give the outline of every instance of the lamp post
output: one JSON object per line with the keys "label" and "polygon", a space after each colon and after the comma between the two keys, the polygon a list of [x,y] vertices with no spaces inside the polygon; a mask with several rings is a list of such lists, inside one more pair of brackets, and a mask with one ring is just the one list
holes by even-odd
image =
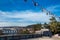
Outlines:
{"label": "lamp post", "polygon": [[[38,6],[38,3],[33,0],[32,1],[34,6]],[[24,0],[24,2],[27,2],[29,0]]]}

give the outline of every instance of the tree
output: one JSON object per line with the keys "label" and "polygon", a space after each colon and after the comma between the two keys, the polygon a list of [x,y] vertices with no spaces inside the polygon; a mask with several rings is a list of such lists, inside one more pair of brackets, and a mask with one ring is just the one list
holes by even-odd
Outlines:
{"label": "tree", "polygon": [[26,30],[21,32],[21,34],[30,34],[30,33],[26,28]]}
{"label": "tree", "polygon": [[49,23],[50,27],[50,30],[55,33],[57,32],[57,24],[58,26],[57,21],[55,18],[55,17],[52,16],[50,19],[50,25]]}
{"label": "tree", "polygon": [[44,23],[44,27],[49,29],[49,25],[46,23]]}
{"label": "tree", "polygon": [[40,30],[42,25],[40,24],[42,23],[33,25],[33,27],[34,31],[39,30]]}
{"label": "tree", "polygon": [[58,22],[57,28],[57,32],[60,33],[60,22]]}

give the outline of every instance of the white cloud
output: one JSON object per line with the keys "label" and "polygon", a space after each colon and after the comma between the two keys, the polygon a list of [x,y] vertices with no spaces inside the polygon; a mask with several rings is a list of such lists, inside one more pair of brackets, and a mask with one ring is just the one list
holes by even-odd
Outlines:
{"label": "white cloud", "polygon": [[[38,23],[49,22],[51,20],[49,20],[51,15],[46,15],[46,12],[35,12],[28,10],[24,11],[18,11],[6,12],[0,11],[0,26],[15,26],[13,25],[18,26],[24,26],[34,24]],[[52,12],[56,7],[60,7],[58,6],[50,6],[52,7],[48,7],[47,10],[51,10]],[[17,19],[18,19],[18,20],[17,21]],[[15,20],[15,21],[14,22],[14,20]]]}
{"label": "white cloud", "polygon": [[12,26],[27,26],[27,24],[29,25],[34,24],[36,23],[21,23],[11,22],[0,22],[0,27],[4,27],[7,26],[5,27]]}
{"label": "white cloud", "polygon": [[[53,14],[54,14],[57,20],[59,21],[60,11],[60,5],[53,5],[55,6],[51,6],[47,8],[45,8],[49,11]],[[54,13],[52,13],[52,12],[53,12]]]}
{"label": "white cloud", "polygon": [[[49,22],[49,19],[50,18],[49,15],[46,15],[46,13],[45,12],[22,11],[22,12],[3,12],[3,11],[0,11],[2,18],[0,18],[0,26],[9,26],[10,25],[11,26],[11,25],[15,25],[16,26],[17,25],[17,26],[21,24],[22,26],[25,26],[25,25],[30,25],[30,24],[40,23],[40,22],[43,23],[43,22]],[[11,20],[15,20],[15,19],[13,19],[13,18],[16,18],[17,19],[18,18],[19,20],[16,20],[16,22],[11,21]],[[12,18],[11,20],[8,20],[8,18]],[[22,18],[20,19],[20,18]],[[21,19],[23,19],[21,20]],[[6,21],[7,21],[7,22]]]}
{"label": "white cloud", "polygon": [[53,5],[55,6],[51,6],[47,8],[46,9],[52,12],[58,12],[56,13],[60,12],[60,5]]}

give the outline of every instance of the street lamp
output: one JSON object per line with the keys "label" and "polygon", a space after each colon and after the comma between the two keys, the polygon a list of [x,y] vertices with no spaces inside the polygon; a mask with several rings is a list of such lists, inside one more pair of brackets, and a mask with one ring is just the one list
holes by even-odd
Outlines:
{"label": "street lamp", "polygon": [[[38,3],[33,0],[32,1],[34,5],[34,6],[38,6]],[[27,2],[29,0],[24,0],[24,2]]]}
{"label": "street lamp", "polygon": [[34,5],[34,6],[38,6],[38,3],[33,0],[32,1]]}
{"label": "street lamp", "polygon": [[27,2],[27,0],[24,0],[24,2]]}

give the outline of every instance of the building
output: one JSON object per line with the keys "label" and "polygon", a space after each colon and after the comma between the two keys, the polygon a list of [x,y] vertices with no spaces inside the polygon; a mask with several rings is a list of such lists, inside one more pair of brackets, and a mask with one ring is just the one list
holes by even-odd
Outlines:
{"label": "building", "polygon": [[14,28],[3,28],[2,32],[4,33],[2,34],[17,34],[17,30]]}
{"label": "building", "polygon": [[42,34],[41,30],[37,30],[39,31],[35,31],[35,34]]}

